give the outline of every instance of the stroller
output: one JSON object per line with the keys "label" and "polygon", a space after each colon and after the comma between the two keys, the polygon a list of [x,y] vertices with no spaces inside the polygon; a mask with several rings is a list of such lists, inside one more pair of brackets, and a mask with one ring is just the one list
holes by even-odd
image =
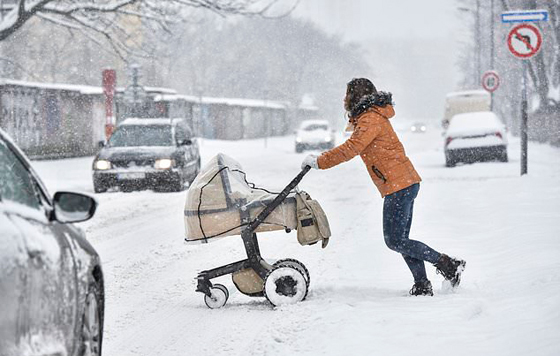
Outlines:
{"label": "stroller", "polygon": [[264,297],[274,306],[299,302],[307,296],[310,280],[309,272],[304,264],[294,259],[282,259],[272,264],[268,263],[261,257],[256,233],[283,229],[288,233],[295,229],[298,231],[298,240],[301,245],[312,245],[321,240],[323,248],[327,245],[331,234],[327,218],[319,204],[306,193],[295,188],[311,167],[306,167],[279,193],[274,193],[248,182],[240,164],[224,154],[217,154],[201,171],[189,189],[185,206],[186,243],[190,244],[197,243],[208,243],[227,236],[240,235],[247,255],[247,259],[212,269],[203,271],[198,274],[196,291],[204,294],[204,301],[211,310],[225,305],[229,296],[227,288],[221,284],[213,284],[211,280],[231,273],[234,285],[241,293],[253,297]]}

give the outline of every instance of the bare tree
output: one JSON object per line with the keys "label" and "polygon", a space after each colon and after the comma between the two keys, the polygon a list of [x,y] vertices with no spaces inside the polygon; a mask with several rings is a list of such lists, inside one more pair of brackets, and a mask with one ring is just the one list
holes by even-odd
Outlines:
{"label": "bare tree", "polygon": [[171,23],[180,21],[185,8],[199,8],[209,10],[221,15],[231,14],[254,15],[266,16],[271,9],[280,0],[168,0],[164,1],[156,0],[15,0],[10,3],[6,1],[1,9],[2,17],[0,21],[0,41],[7,39],[15,33],[27,22],[36,17],[70,29],[79,31],[95,43],[100,43],[104,40],[108,41],[116,53],[123,58],[138,51],[141,46],[135,39],[130,29],[134,23],[142,22],[149,23],[156,28],[168,30]]}

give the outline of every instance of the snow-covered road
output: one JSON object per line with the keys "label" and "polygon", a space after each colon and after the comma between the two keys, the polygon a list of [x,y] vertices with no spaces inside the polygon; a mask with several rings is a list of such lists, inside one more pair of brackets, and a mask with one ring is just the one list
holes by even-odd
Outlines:
{"label": "snow-covered road", "polygon": [[[320,201],[330,220],[333,236],[327,250],[318,246],[300,247],[294,234],[279,232],[260,234],[261,254],[270,259],[292,257],[303,261],[311,272],[310,294],[303,303],[274,309],[262,298],[250,298],[237,292],[229,277],[221,278],[231,293],[228,304],[217,311],[205,307],[202,294],[194,292],[196,272],[245,258],[240,238],[231,237],[206,245],[189,246],[183,243],[183,207],[186,193],[116,192],[97,195],[101,206],[92,221],[81,224],[102,258],[106,281],[106,312],[104,356],[150,355],[180,356],[315,355],[560,355],[560,149],[538,144],[529,145],[529,175],[519,177],[519,140],[510,139],[510,163],[485,163],[445,168],[441,133],[433,127],[425,134],[399,133],[409,155],[424,180],[416,202],[411,237],[424,241],[437,250],[466,259],[467,266],[460,289],[452,293],[441,289],[441,278],[431,266],[427,266],[435,291],[434,297],[411,297],[407,295],[413,281],[402,258],[385,247],[382,235],[382,200],[358,158],[328,171],[311,171],[299,186]],[[281,188],[297,174],[304,155],[294,153],[293,137],[269,138],[266,149],[263,140],[226,142],[205,140],[201,147],[203,164],[219,151],[230,155],[242,164],[250,181],[271,188]],[[35,161],[34,165],[51,191],[68,189],[92,192],[90,157],[55,161]]]}

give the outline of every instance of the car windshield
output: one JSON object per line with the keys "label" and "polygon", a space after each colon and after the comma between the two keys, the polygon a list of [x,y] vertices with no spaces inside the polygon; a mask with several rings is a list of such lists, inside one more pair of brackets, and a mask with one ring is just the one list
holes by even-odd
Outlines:
{"label": "car windshield", "polygon": [[303,128],[304,131],[308,131],[323,130],[328,130],[328,126],[324,124],[312,124]]}
{"label": "car windshield", "polygon": [[125,125],[119,127],[110,138],[109,145],[115,147],[155,146],[173,146],[172,134],[170,125],[155,125],[151,126],[145,125]]}

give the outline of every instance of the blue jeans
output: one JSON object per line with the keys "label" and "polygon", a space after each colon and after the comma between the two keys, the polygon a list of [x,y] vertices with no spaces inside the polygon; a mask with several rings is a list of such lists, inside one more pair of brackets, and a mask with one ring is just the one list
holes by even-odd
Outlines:
{"label": "blue jeans", "polygon": [[385,242],[388,247],[402,255],[412,274],[415,282],[427,281],[426,271],[424,261],[434,264],[439,260],[440,253],[421,242],[409,239],[409,234],[411,226],[412,220],[414,200],[418,194],[420,186],[418,183],[386,196],[384,200],[383,213],[383,230]]}

